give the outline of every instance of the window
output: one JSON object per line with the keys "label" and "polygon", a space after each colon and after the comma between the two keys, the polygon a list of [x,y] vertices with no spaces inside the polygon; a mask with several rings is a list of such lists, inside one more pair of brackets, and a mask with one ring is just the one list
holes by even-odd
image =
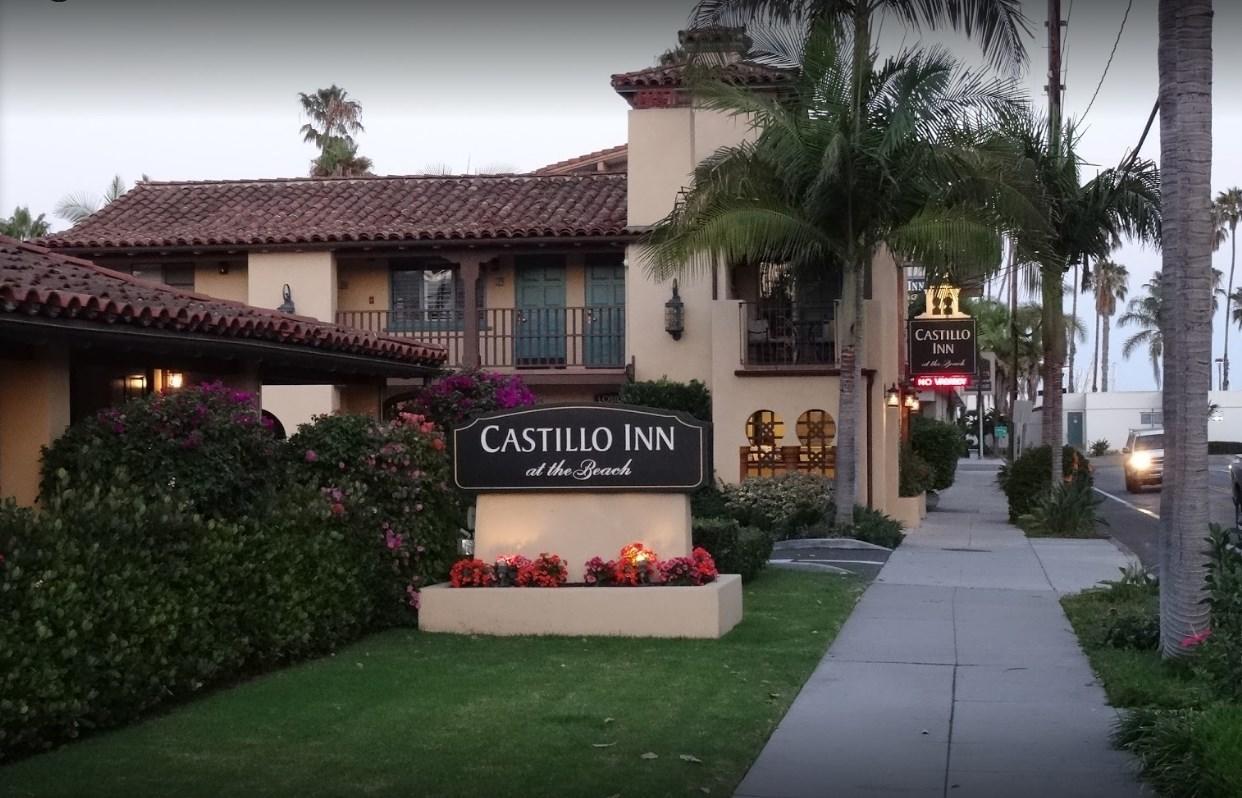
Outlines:
{"label": "window", "polygon": [[161,283],[184,291],[193,291],[195,287],[194,269],[193,265],[147,264],[132,267],[129,272],[136,278],[150,282]]}
{"label": "window", "polygon": [[[457,265],[437,258],[394,261],[391,265],[391,312],[390,329],[461,328],[465,310],[464,289],[460,270]],[[477,307],[483,309],[483,279],[476,283]]]}
{"label": "window", "polygon": [[1162,411],[1140,411],[1140,425],[1147,427],[1159,427],[1163,426]]}

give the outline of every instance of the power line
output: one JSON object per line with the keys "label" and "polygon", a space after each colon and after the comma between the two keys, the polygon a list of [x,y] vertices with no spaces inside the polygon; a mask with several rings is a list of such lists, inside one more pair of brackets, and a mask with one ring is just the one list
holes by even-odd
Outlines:
{"label": "power line", "polygon": [[1088,115],[1099,93],[1113,61],[1126,26],[1133,4],[1133,0],[1129,0],[1127,7],[1120,25],[1119,30],[1104,69],[1089,103],[1083,114],[1083,119]]}

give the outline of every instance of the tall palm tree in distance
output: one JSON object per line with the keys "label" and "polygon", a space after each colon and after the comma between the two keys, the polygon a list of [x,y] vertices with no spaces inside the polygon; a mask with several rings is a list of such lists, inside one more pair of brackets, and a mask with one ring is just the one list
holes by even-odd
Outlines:
{"label": "tall palm tree in distance", "polygon": [[1163,319],[1164,311],[1162,273],[1158,270],[1143,286],[1145,294],[1130,299],[1125,313],[1118,318],[1118,327],[1137,326],[1138,330],[1123,342],[1122,355],[1127,358],[1141,348],[1145,348],[1151,364],[1157,388],[1161,388],[1161,366],[1164,353]]}
{"label": "tall palm tree in distance", "polygon": [[992,173],[979,171],[975,147],[984,137],[977,125],[982,120],[1015,111],[1020,102],[1012,81],[989,78],[961,68],[944,50],[904,51],[882,62],[868,45],[860,62],[853,30],[843,30],[835,17],[817,19],[804,36],[771,36],[772,50],[754,55],[765,63],[798,67],[785,96],[765,97],[733,84],[705,83],[696,89],[703,107],[747,118],[756,133],[754,140],[719,150],[696,167],[691,187],[646,238],[648,271],[659,280],[680,273],[703,273],[718,264],[785,263],[797,274],[834,269],[844,274],[844,348],[841,356],[836,483],[837,522],[850,525],[856,498],[856,464],[861,415],[861,357],[865,328],[863,286],[877,254],[886,249],[942,273],[950,264],[983,272],[1000,264],[1001,240],[991,205],[1014,201],[1009,194],[998,196]]}
{"label": "tall palm tree in distance", "polygon": [[1110,334],[1112,323],[1112,317],[1116,314],[1118,302],[1127,298],[1129,273],[1125,266],[1106,259],[1096,262],[1091,278],[1090,288],[1093,292],[1096,320],[1095,352],[1093,359],[1092,391],[1096,390],[1098,374],[1104,393],[1109,391]]}
{"label": "tall palm tree in distance", "polygon": [[[1234,293],[1234,281],[1236,261],[1236,229],[1242,216],[1242,188],[1233,187],[1219,193],[1213,204],[1213,215],[1216,226],[1215,242],[1218,247],[1227,236],[1231,243],[1231,260],[1225,296],[1232,298]],[[1232,327],[1227,310],[1222,363],[1221,390],[1228,390],[1230,373],[1229,348]]]}
{"label": "tall palm tree in distance", "polygon": [[357,154],[357,145],[352,135],[365,130],[360,120],[362,109],[361,103],[349,97],[347,90],[334,85],[316,90],[313,94],[298,93],[303,112],[309,120],[301,129],[304,141],[316,145],[320,150],[320,155],[312,161],[311,176],[348,176],[366,174],[372,166],[371,160]]}
{"label": "tall palm tree in distance", "polygon": [[1213,0],[1158,0],[1158,58],[1161,166],[1166,175],[1163,197],[1163,292],[1176,299],[1163,306],[1164,364],[1163,415],[1165,454],[1160,511],[1160,644],[1166,658],[1185,657],[1184,638],[1208,629],[1211,615],[1205,603],[1209,493],[1207,443],[1211,360],[1213,277],[1212,270],[1213,233],[1211,207],[1212,136]]}

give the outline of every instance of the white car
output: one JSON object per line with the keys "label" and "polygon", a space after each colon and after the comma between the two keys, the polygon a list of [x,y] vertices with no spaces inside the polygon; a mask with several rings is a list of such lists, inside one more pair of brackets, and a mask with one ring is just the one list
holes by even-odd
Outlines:
{"label": "white car", "polygon": [[1148,486],[1161,486],[1163,477],[1164,445],[1164,429],[1144,429],[1131,432],[1122,451],[1124,458],[1123,464],[1126,490],[1131,493],[1135,493]]}

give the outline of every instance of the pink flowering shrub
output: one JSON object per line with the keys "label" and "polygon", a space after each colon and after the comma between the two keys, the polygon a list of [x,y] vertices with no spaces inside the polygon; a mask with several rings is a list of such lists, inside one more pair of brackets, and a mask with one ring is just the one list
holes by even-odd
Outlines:
{"label": "pink flowering shrub", "polygon": [[488,412],[534,405],[537,399],[518,375],[476,370],[464,370],[436,380],[424,387],[414,399],[402,405],[401,410],[425,416],[446,431],[471,418]]}
{"label": "pink flowering shrub", "polygon": [[450,487],[449,465],[440,428],[421,415],[402,412],[391,423],[354,415],[321,416],[302,428],[287,442],[287,461],[295,480],[307,481],[319,490],[332,517],[341,518],[353,534],[370,543],[375,554],[377,605],[391,609],[387,619],[394,622],[412,621],[423,585],[446,579],[457,554],[460,527],[464,520],[458,492]]}
{"label": "pink flowering shrub", "polygon": [[256,395],[215,382],[135,399],[77,422],[44,451],[41,491],[45,503],[60,492],[65,480],[71,477],[74,489],[91,491],[107,487],[117,479],[117,472],[123,470],[136,490],[149,496],[188,502],[195,511],[215,517],[241,517],[263,502],[271,481],[268,475],[280,444],[271,431],[270,422],[261,415]]}

